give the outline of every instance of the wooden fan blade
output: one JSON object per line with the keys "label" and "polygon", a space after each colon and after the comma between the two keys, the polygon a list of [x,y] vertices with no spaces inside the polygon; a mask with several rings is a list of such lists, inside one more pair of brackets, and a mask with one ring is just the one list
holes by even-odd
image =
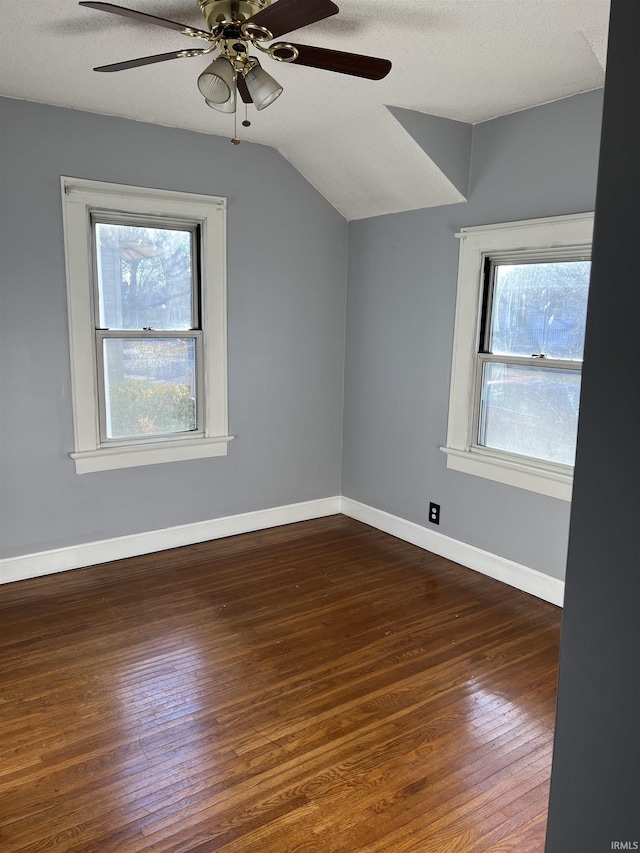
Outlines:
{"label": "wooden fan blade", "polygon": [[238,74],[236,82],[238,92],[239,92],[243,102],[247,104],[253,103],[252,98],[248,90],[246,82],[244,77],[242,74]]}
{"label": "wooden fan blade", "polygon": [[249,19],[250,22],[264,27],[271,32],[274,38],[281,36],[287,33],[331,16],[339,12],[338,6],[330,0],[278,0],[271,5],[257,13]]}
{"label": "wooden fan blade", "polygon": [[165,61],[175,59],[201,55],[206,52],[205,48],[195,50],[183,50],[144,57],[97,67],[92,70],[102,72],[113,72]]}
{"label": "wooden fan blade", "polygon": [[[298,44],[291,44],[300,54],[290,63],[376,80],[383,79],[391,69],[392,65],[389,60],[356,54]],[[282,50],[283,56],[291,56],[291,51],[284,46]],[[272,48],[274,55],[278,56],[278,46],[273,44]]]}
{"label": "wooden fan blade", "polygon": [[93,2],[93,0],[82,0],[79,5],[115,14],[148,23],[154,24],[179,31],[186,35],[192,35],[209,38],[211,37],[211,33],[191,27],[187,25],[113,4],[104,2]]}

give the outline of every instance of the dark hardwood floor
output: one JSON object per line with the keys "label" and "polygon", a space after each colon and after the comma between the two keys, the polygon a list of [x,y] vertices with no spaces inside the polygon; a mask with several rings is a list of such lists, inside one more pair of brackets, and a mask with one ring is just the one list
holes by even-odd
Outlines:
{"label": "dark hardwood floor", "polygon": [[542,853],[551,759],[560,619],[559,609],[347,518],[336,516],[0,587],[0,849],[5,853],[135,853],[154,850],[178,853]]}

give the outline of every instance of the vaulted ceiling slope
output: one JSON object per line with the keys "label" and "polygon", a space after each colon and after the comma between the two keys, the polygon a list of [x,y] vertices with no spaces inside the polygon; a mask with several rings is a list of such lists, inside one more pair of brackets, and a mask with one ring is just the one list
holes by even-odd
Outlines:
{"label": "vaulted ceiling slope", "polygon": [[[242,139],[275,147],[349,220],[462,201],[466,192],[463,156],[469,132],[466,126],[604,85],[609,0],[337,0],[341,13],[297,31],[290,38],[297,42],[387,58],[394,64],[388,77],[377,82],[311,68],[266,61],[262,63],[284,87],[284,94],[267,109],[258,113],[250,107],[250,128],[238,127]],[[0,47],[3,95],[225,136],[234,136],[234,117],[206,108],[195,81],[210,59],[199,57],[151,65],[111,74],[93,73],[93,66],[192,47],[193,40],[171,30],[81,7],[73,0],[2,0]],[[119,0],[120,4],[202,29],[204,23],[196,0]]]}

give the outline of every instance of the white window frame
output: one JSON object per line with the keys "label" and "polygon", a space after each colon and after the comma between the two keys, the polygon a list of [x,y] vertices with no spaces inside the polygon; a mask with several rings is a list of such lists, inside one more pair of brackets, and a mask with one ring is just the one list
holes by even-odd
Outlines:
{"label": "white window frame", "polygon": [[[177,461],[226,455],[228,443],[233,437],[228,434],[227,387],[226,300],[226,198],[137,187],[72,178],[62,176],[61,180],[66,272],[75,450],[68,454],[74,461],[77,474]],[[199,226],[201,237],[201,298],[203,398],[201,402],[204,414],[201,434],[184,438],[174,437],[109,446],[101,442],[99,406],[99,361],[96,346],[93,275],[94,267],[91,215],[93,211],[179,219]]]}
{"label": "white window frame", "polygon": [[478,396],[477,391],[477,366],[480,343],[485,260],[513,254],[522,260],[574,257],[582,251],[585,257],[590,257],[593,229],[593,212],[573,215],[464,228],[456,235],[460,240],[457,296],[449,406],[447,444],[440,449],[447,455],[447,468],[564,500],[571,500],[574,467],[537,460],[478,446],[476,437]]}

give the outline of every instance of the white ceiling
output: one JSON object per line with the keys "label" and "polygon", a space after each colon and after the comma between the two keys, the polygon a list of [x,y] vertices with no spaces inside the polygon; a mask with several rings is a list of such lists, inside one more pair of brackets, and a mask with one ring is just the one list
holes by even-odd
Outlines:
{"label": "white ceiling", "polygon": [[[284,93],[271,107],[258,113],[250,107],[251,128],[239,128],[243,139],[275,147],[349,220],[458,201],[461,196],[385,106],[396,106],[472,124],[604,85],[609,0],[337,0],[341,13],[283,37],[295,42],[384,57],[394,62],[390,76],[378,82],[263,59],[263,64],[284,87]],[[110,74],[93,73],[93,66],[200,45],[180,33],[78,6],[76,0],[0,0],[2,95],[231,137],[235,119],[207,108],[196,86],[197,76],[210,60],[205,57],[182,59]],[[196,0],[113,0],[121,5],[202,28],[204,24]]]}

